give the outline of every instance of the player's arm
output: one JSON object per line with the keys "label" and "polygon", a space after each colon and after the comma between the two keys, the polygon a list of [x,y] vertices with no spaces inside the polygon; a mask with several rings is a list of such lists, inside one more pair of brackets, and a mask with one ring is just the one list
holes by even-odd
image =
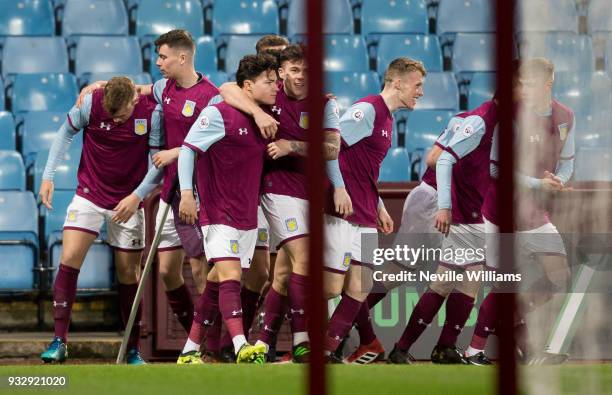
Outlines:
{"label": "player's arm", "polygon": [[451,188],[452,180],[452,170],[455,163],[476,149],[485,133],[485,124],[483,119],[478,116],[468,116],[460,125],[439,157],[436,166],[436,177],[438,193],[438,213],[436,214],[435,227],[443,234],[448,235],[452,218],[451,214],[452,202]]}
{"label": "player's arm", "polygon": [[[112,218],[113,222],[120,223],[127,222],[136,211],[140,203],[154,188],[160,184],[163,178],[163,170],[153,166],[151,166],[139,186],[129,195],[120,201],[114,209],[115,214]],[[157,154],[164,143],[164,137],[163,128],[161,120],[162,114],[161,106],[158,105],[152,113],[151,118],[151,129],[149,133],[149,154],[152,158]]]}
{"label": "player's arm", "polygon": [[454,134],[455,129],[462,123],[463,120],[464,119],[456,116],[450,120],[445,128],[435,141],[426,158],[426,165],[430,168],[435,169],[437,160],[450,140]]}
{"label": "player's arm", "polygon": [[558,165],[554,174],[564,187],[570,179],[574,171],[575,151],[575,116],[572,122],[572,127],[568,134],[560,156]]}
{"label": "player's arm", "polygon": [[67,118],[58,131],[51,146],[43,175],[39,193],[40,199],[47,209],[53,209],[51,204],[54,190],[53,179],[58,165],[71,144],[75,135],[88,124],[91,111],[92,99],[91,94],[85,97],[81,107],[73,107],[68,114]]}
{"label": "player's arm", "polygon": [[221,95],[224,101],[233,107],[238,109],[252,116],[254,119],[264,138],[273,138],[277,131],[279,122],[270,115],[264,112],[262,108],[252,101],[247,96],[235,82],[223,83],[219,89]]}
{"label": "player's arm", "polygon": [[385,234],[390,234],[393,230],[394,223],[391,217],[388,213],[381,197],[379,195],[379,199],[377,207],[378,218],[377,216],[378,229]]}
{"label": "player's arm", "polygon": [[196,121],[192,126],[181,147],[178,162],[178,174],[181,193],[181,199],[179,207],[179,215],[182,220],[190,224],[194,224],[196,220],[197,212],[195,199],[193,191],[193,178],[196,156],[197,153],[203,153],[207,151],[210,146],[225,136],[225,127],[223,119],[221,115],[216,107],[211,106],[205,108],[201,113]]}

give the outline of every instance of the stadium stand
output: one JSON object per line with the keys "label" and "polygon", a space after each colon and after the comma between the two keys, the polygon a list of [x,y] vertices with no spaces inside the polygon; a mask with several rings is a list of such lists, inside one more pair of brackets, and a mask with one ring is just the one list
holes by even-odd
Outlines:
{"label": "stadium stand", "polygon": [[75,63],[75,73],[79,79],[86,73],[101,72],[130,73],[138,73],[142,72],[143,66],[142,59],[140,55],[140,47],[136,37],[123,37],[103,36],[96,37],[93,36],[89,37],[83,37],[78,40],[74,57]]}
{"label": "stadium stand", "polygon": [[492,99],[496,88],[496,73],[473,73],[467,94],[467,108],[470,109],[475,108],[484,102]]}
{"label": "stadium stand", "polygon": [[16,139],[15,124],[14,119],[11,113],[6,111],[0,111],[0,150],[16,150]]}
{"label": "stadium stand", "polygon": [[62,35],[66,37],[72,36],[93,35],[127,35],[129,32],[129,25],[127,12],[124,4],[122,0],[67,0],[63,8],[62,25]]}
{"label": "stadium stand", "polygon": [[517,31],[543,31],[547,32],[562,31],[574,33],[578,34],[578,13],[575,0],[531,0],[517,2],[518,6],[517,15],[518,13],[520,21],[517,27]]}
{"label": "stadium stand", "polygon": [[0,150],[0,190],[10,190],[25,191],[25,167],[21,156],[17,151]]}
{"label": "stadium stand", "polygon": [[419,99],[417,104],[416,109],[421,110],[429,110],[438,109],[451,110],[453,111],[459,109],[459,94],[457,82],[453,73],[449,72],[433,72],[427,74],[424,90],[424,96]]}
{"label": "stadium stand", "polygon": [[11,98],[12,110],[14,114],[32,111],[65,111],[73,105],[76,99],[78,91],[76,79],[73,74],[65,73],[39,73],[35,74],[19,74],[15,76],[13,85],[9,90]]}
{"label": "stadium stand", "polygon": [[377,74],[373,72],[328,72],[326,75],[325,90],[331,92],[336,96],[341,115],[355,100],[368,95],[377,94],[380,90],[380,82]]}
{"label": "stadium stand", "polygon": [[440,0],[437,11],[437,27],[436,34],[441,35],[452,33],[489,32],[495,31],[494,23],[493,4],[490,0],[472,0],[468,1],[446,0]]}
{"label": "stadium stand", "polygon": [[60,37],[7,37],[4,44],[2,52],[2,75],[5,77],[9,75],[21,73],[64,73],[68,72],[68,55],[65,41]]}
{"label": "stadium stand", "polygon": [[[325,10],[326,18],[323,24],[323,33],[328,34],[354,34],[354,25],[352,9],[349,0],[338,0],[325,3]],[[307,0],[290,0],[286,17],[281,14],[281,18],[286,18],[287,30],[287,35],[292,36],[306,33],[305,17],[306,13],[305,4]]]}
{"label": "stadium stand", "polygon": [[438,37],[433,35],[381,35],[378,44],[376,59],[376,70],[382,76],[390,61],[400,56],[410,57],[419,60],[423,62],[428,72],[437,72],[442,71],[442,56]]}
{"label": "stadium stand", "polygon": [[382,163],[379,178],[379,182],[405,182],[410,181],[410,161],[408,153],[406,149],[401,147],[396,148],[391,148]]}
{"label": "stadium stand", "polygon": [[324,38],[324,44],[326,49],[324,61],[324,71],[351,71],[364,72],[369,70],[369,61],[365,42],[361,36],[345,35],[326,35]]}
{"label": "stadium stand", "polygon": [[361,20],[361,34],[367,37],[375,34],[400,33],[410,33],[427,34],[429,30],[427,5],[424,0],[409,0],[405,1],[387,0],[363,0],[360,10]]}
{"label": "stadium stand", "polygon": [[587,72],[594,71],[594,57],[591,37],[587,36],[564,32],[548,32],[544,33],[527,33],[521,36],[519,44],[520,54],[523,58],[542,56],[549,58],[555,65],[555,70],[560,71],[574,71]]}
{"label": "stadium stand", "polygon": [[2,11],[0,14],[0,36],[50,36],[54,34],[55,28],[55,21],[53,8],[51,2],[47,0],[23,0],[19,1],[13,0],[0,0],[0,8]]}
{"label": "stadium stand", "polygon": [[253,1],[237,0],[224,0],[213,3],[213,33],[215,36],[224,35],[247,34],[278,34],[279,30],[279,19],[277,3],[273,0],[257,0]]}
{"label": "stadium stand", "polygon": [[610,170],[612,167],[612,156],[610,147],[596,147],[592,148],[582,148],[577,151],[575,163],[576,163],[574,178],[577,181],[612,181]]}

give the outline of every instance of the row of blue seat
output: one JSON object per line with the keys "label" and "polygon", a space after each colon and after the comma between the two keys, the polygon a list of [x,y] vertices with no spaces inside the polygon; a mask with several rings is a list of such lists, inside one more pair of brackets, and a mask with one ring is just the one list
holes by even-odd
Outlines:
{"label": "row of blue seat", "polygon": [[[228,0],[218,1],[182,0],[170,1],[166,0],[128,1],[127,9],[122,0],[67,0],[56,3],[58,20],[63,36],[88,35],[128,35],[130,21],[134,23],[136,35],[141,37],[158,35],[174,27],[184,27],[197,34],[211,33],[215,35],[280,33],[281,25],[286,25],[288,35],[305,33],[305,0]],[[465,32],[494,32],[493,3],[488,0],[472,0],[468,1],[442,0],[436,2],[421,0],[361,0],[352,3],[348,0],[325,1],[327,18],[324,22],[324,33],[354,33],[356,20],[363,35],[394,32],[428,33],[433,30],[429,26],[429,19],[435,20],[435,29],[438,34]],[[1,0],[0,5],[4,12],[0,22],[0,35],[53,35],[55,31],[55,14],[51,0]],[[517,28],[524,31],[563,31],[578,32],[579,15],[575,0],[531,0],[519,2],[521,18]],[[605,0],[591,0],[587,12],[590,32],[610,31],[610,12]],[[205,32],[206,21],[211,27],[211,31]]]}

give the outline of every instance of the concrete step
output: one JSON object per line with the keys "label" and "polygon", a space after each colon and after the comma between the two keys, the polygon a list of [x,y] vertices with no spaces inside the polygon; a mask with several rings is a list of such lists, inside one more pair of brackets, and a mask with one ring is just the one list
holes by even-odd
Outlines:
{"label": "concrete step", "polygon": [[[69,353],[70,359],[86,359],[114,361],[119,350],[122,338],[117,332],[76,332],[70,334],[69,341]],[[49,332],[21,332],[17,333],[7,332],[0,332],[0,364],[6,363],[5,359],[38,359],[42,351],[44,351],[53,337],[53,333]]]}

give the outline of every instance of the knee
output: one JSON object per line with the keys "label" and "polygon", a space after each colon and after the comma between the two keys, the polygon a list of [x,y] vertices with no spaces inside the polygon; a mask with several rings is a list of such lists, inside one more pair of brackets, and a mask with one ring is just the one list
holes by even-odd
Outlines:
{"label": "knee", "polygon": [[454,287],[454,284],[450,282],[442,282],[434,281],[434,282],[430,284],[430,289],[439,295],[445,297],[447,297],[450,293]]}
{"label": "knee", "polygon": [[265,268],[256,268],[253,270],[249,270],[246,279],[245,283],[249,286],[250,289],[256,290],[260,290],[264,285],[268,279],[268,270]]}
{"label": "knee", "polygon": [[335,298],[341,294],[342,293],[343,285],[342,283],[328,283],[324,285],[324,298],[327,300]]}
{"label": "knee", "polygon": [[563,291],[567,289],[570,280],[571,274],[569,268],[566,267],[561,269],[555,270],[554,272],[548,273],[548,278],[552,285],[554,291]]}

